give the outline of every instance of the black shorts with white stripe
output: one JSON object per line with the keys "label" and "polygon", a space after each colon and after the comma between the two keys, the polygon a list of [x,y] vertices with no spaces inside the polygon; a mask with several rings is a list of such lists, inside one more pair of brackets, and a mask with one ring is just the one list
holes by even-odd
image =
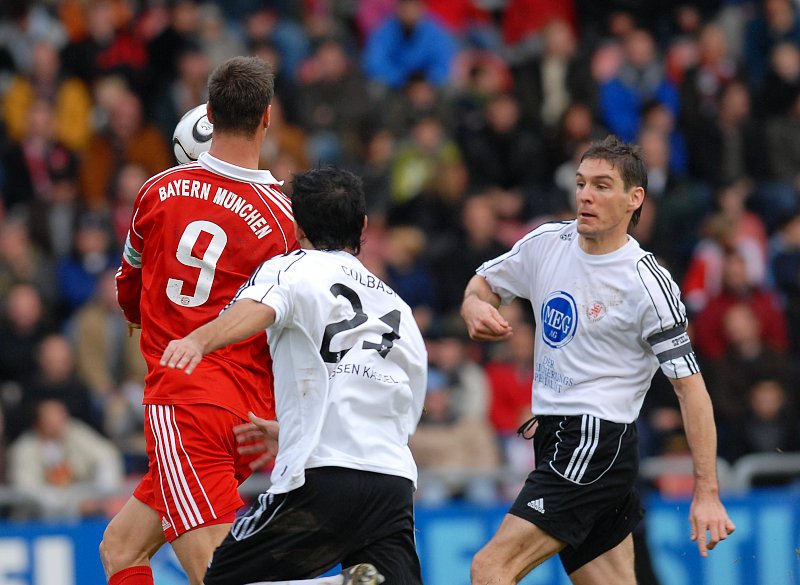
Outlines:
{"label": "black shorts with white stripe", "polygon": [[303,486],[284,494],[262,494],[246,514],[237,519],[227,537],[215,552],[204,580],[205,585],[240,585],[265,581],[279,581],[314,578],[339,564],[345,567],[365,563],[373,564],[389,583],[399,585],[422,585],[420,565],[415,546],[412,481],[402,477],[337,467],[322,467],[305,470],[306,480]]}
{"label": "black shorts with white stripe", "polygon": [[639,498],[634,486],[638,471],[638,436],[635,424],[623,424],[606,421],[590,415],[576,416],[537,416],[539,423],[533,438],[536,464],[509,512],[534,524],[568,545],[559,555],[568,575],[617,545],[631,533],[643,516]]}

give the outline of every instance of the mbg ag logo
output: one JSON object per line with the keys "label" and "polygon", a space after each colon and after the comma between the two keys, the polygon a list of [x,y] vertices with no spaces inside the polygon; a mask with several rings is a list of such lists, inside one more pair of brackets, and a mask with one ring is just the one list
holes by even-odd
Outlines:
{"label": "mbg ag logo", "polygon": [[577,328],[577,309],[575,301],[572,296],[563,291],[556,291],[549,294],[543,303],[541,312],[542,336],[546,344],[554,348],[561,348],[572,340]]}

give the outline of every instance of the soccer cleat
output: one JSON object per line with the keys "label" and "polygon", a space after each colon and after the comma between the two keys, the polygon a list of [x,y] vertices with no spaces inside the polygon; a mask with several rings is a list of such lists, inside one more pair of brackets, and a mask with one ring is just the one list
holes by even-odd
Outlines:
{"label": "soccer cleat", "polygon": [[343,581],[343,585],[379,585],[386,581],[373,565],[366,563],[362,563],[342,570]]}

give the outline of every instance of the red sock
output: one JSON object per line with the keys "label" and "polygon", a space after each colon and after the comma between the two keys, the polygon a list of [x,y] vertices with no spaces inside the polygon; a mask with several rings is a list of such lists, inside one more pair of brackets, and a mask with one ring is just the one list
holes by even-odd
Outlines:
{"label": "red sock", "polygon": [[154,585],[154,582],[151,568],[148,566],[135,566],[121,570],[110,576],[108,583],[110,585]]}

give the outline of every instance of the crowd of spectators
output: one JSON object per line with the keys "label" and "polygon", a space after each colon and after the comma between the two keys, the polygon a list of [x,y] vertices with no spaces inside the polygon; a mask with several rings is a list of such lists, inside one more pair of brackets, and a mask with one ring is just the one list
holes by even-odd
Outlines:
{"label": "crowd of spectators", "polygon": [[[0,479],[27,491],[32,480],[63,487],[78,481],[117,486],[119,475],[143,471],[142,396],[143,363],[114,298],[114,278],[137,190],[147,177],[175,164],[169,140],[181,114],[206,100],[206,78],[215,65],[236,54],[256,54],[273,64],[277,92],[261,162],[291,191],[292,173],[320,163],[345,166],[364,177],[371,222],[361,259],[411,303],[429,345],[431,375],[427,409],[413,446],[423,468],[528,469],[531,452],[514,431],[529,414],[535,332],[529,308],[515,303],[503,310],[517,332],[509,342],[490,347],[469,342],[457,313],[464,287],[477,265],[498,255],[535,225],[574,214],[574,170],[588,142],[612,133],[640,145],[649,168],[647,200],[634,236],[657,255],[682,287],[695,343],[716,408],[722,456],[731,462],[748,453],[799,450],[800,262],[800,12],[794,0],[604,1],[567,0],[3,0],[0,14]],[[677,402],[658,373],[640,421],[643,456],[684,452]],[[484,499],[498,493],[480,473],[459,486],[430,484],[429,500],[461,490],[467,498]],[[119,463],[100,444],[90,433],[102,435],[115,447]]]}

